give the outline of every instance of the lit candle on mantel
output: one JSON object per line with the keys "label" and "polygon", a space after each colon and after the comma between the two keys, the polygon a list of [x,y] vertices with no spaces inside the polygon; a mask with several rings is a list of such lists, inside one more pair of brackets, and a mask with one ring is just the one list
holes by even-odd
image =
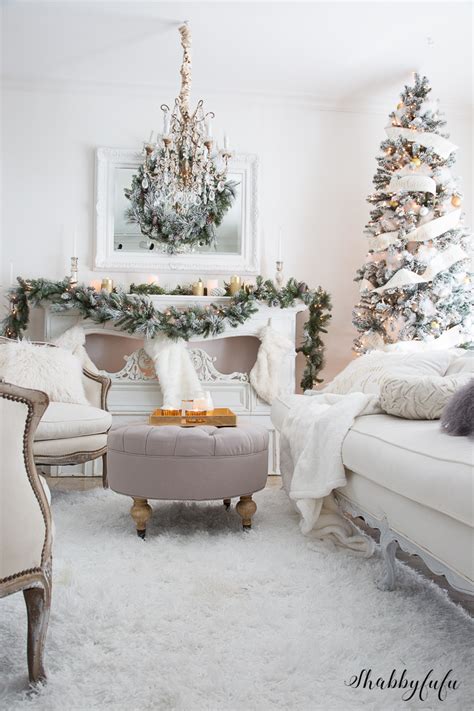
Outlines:
{"label": "lit candle on mantel", "polygon": [[101,280],[93,280],[90,282],[90,286],[96,291],[99,292],[101,289]]}
{"label": "lit candle on mantel", "polygon": [[227,153],[230,149],[230,143],[229,138],[227,134],[224,134],[224,149]]}
{"label": "lit candle on mantel", "polygon": [[72,256],[75,257],[77,257],[77,226],[74,227],[73,238],[73,252]]}
{"label": "lit candle on mantel", "polygon": [[158,275],[150,274],[147,278],[147,284],[151,285],[153,284],[157,284],[159,283],[159,279]]}
{"label": "lit candle on mantel", "polygon": [[211,279],[207,280],[207,295],[210,296],[212,290],[218,288],[218,280],[216,279]]}

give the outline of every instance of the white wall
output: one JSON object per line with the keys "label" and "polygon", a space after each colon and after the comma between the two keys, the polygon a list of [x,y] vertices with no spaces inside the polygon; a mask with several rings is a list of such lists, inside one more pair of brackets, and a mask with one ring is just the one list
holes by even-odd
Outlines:
{"label": "white wall", "polygon": [[[390,106],[386,106],[386,113],[356,113],[320,110],[315,104],[279,100],[206,95],[206,106],[216,112],[216,128],[225,128],[237,150],[257,153],[260,158],[260,205],[262,240],[261,272],[273,277],[278,224],[283,225],[285,273],[314,285],[321,285],[331,293],[334,306],[332,323],[327,338],[326,379],[335,373],[350,359],[352,342],[351,309],[358,295],[352,276],[365,257],[365,242],[362,232],[370,208],[365,201],[376,166],[375,157],[384,134],[383,129]],[[94,215],[94,153],[96,146],[138,147],[158,121],[158,105],[169,96],[128,95],[118,90],[102,93],[75,88],[61,90],[38,86],[8,86],[3,95],[3,246],[0,282],[7,285],[11,261],[16,275],[57,279],[66,274],[74,224],[78,225],[80,278],[87,282],[104,274],[92,272]],[[468,222],[472,223],[472,207],[468,201],[472,193],[470,118],[450,112],[447,120],[452,139],[460,148],[456,172],[462,176]],[[117,279],[124,283],[137,282],[142,274],[116,274]]]}

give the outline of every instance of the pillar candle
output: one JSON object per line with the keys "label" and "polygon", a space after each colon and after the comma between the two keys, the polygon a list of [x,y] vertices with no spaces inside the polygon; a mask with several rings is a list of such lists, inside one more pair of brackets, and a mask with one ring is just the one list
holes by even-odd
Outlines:
{"label": "pillar candle", "polygon": [[159,283],[159,279],[158,275],[150,274],[147,278],[147,284],[151,284],[150,285]]}
{"label": "pillar candle", "polygon": [[216,279],[211,279],[207,280],[207,295],[210,296],[211,294],[211,290],[217,288],[218,288],[218,280]]}

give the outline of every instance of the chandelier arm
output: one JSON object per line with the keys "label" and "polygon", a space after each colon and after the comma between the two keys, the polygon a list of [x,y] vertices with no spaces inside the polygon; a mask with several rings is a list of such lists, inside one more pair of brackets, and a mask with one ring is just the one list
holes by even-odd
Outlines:
{"label": "chandelier arm", "polygon": [[181,36],[181,43],[183,50],[183,59],[180,71],[181,77],[181,87],[179,97],[179,101],[182,114],[189,114],[189,100],[191,84],[191,35],[188,24],[186,22],[178,28]]}

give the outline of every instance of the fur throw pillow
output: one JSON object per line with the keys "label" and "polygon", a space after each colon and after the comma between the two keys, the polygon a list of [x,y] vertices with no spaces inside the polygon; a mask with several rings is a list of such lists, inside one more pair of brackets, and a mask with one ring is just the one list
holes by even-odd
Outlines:
{"label": "fur throw pillow", "polygon": [[70,351],[79,358],[83,368],[93,373],[98,373],[99,370],[90,358],[85,348],[86,338],[83,326],[75,325],[56,338],[52,340],[52,343],[60,347]]}
{"label": "fur throw pillow", "polygon": [[372,351],[355,359],[324,388],[319,392],[339,394],[358,392],[369,394],[378,394],[382,383],[387,377],[424,376],[440,376],[444,375],[454,356],[450,351],[446,350],[415,353],[389,353],[381,351]]}
{"label": "fur throw pillow", "polygon": [[0,375],[5,381],[22,387],[40,390],[46,393],[52,401],[69,403],[88,404],[84,390],[82,378],[82,367],[78,358],[68,351],[61,348],[44,345],[35,345],[26,340],[14,341],[0,345]]}
{"label": "fur throw pillow", "polygon": [[419,419],[426,420],[439,419],[445,407],[449,400],[459,387],[469,382],[471,376],[467,373],[444,377],[436,376],[426,376],[422,377],[412,376],[402,378],[394,377],[386,378],[382,383],[380,394],[380,405],[385,412],[402,418],[415,420]]}
{"label": "fur throw pillow", "polygon": [[461,436],[473,436],[474,432],[474,378],[471,378],[469,382],[460,389],[452,396],[442,414],[441,421],[442,428],[450,435]]}

